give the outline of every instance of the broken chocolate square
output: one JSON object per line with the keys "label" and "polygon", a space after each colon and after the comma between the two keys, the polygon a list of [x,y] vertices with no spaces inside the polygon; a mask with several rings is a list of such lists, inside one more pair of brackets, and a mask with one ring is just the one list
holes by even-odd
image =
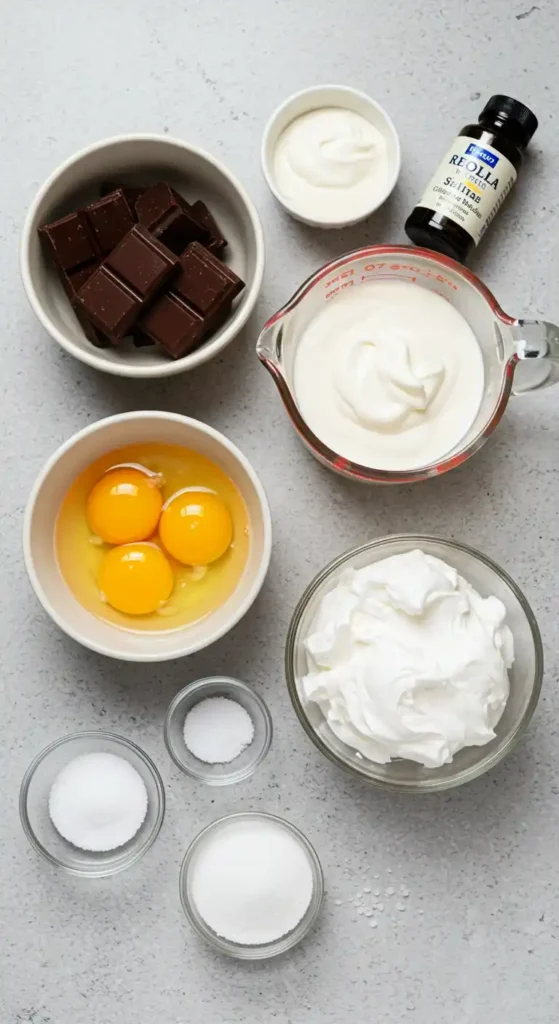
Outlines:
{"label": "broken chocolate square", "polygon": [[137,222],[137,216],[135,210],[135,206],[136,202],[147,189],[148,186],[140,186],[128,185],[116,182],[106,181],[101,184],[100,193],[102,197],[106,196],[116,191],[122,191],[126,200],[130,207],[133,218]]}
{"label": "broken chocolate square", "polygon": [[194,241],[181,256],[179,272],[171,287],[203,315],[209,317],[219,309],[228,308],[236,296],[243,289],[244,284],[233,271],[199,244]]}
{"label": "broken chocolate square", "polygon": [[102,256],[109,254],[134,225],[135,219],[123,191],[119,189],[87,206],[84,211]]}
{"label": "broken chocolate square", "polygon": [[108,336],[113,343],[118,343],[131,329],[142,312],[157,293],[167,282],[179,263],[178,258],[140,225],[135,225],[131,230],[82,287],[75,300],[95,326]]}
{"label": "broken chocolate square", "polygon": [[61,269],[68,272],[88,263],[93,263],[98,257],[99,253],[87,219],[82,211],[77,211],[38,229],[41,239],[49,248],[56,262]]}
{"label": "broken chocolate square", "polygon": [[203,340],[207,326],[203,317],[180,297],[171,291],[157,300],[141,320],[139,326],[141,331],[153,341],[158,343],[175,359],[182,357],[197,347]]}
{"label": "broken chocolate square", "polygon": [[228,243],[207,206],[203,201],[199,200],[192,204],[191,211],[198,221],[207,231],[209,235],[209,240],[206,244],[207,249],[220,259]]}
{"label": "broken chocolate square", "polygon": [[139,221],[157,238],[178,255],[193,241],[204,243],[210,240],[209,232],[198,222],[189,205],[170,185],[160,182],[145,191],[136,203],[136,213]]}

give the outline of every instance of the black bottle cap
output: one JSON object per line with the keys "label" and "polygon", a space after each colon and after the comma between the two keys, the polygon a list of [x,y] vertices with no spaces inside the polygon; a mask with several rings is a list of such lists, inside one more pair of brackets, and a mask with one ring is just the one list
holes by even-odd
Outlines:
{"label": "black bottle cap", "polygon": [[515,128],[522,146],[527,146],[538,127],[538,120],[532,111],[522,103],[508,96],[500,95],[494,95],[488,101],[479,116],[480,123],[501,124],[507,124],[511,127]]}

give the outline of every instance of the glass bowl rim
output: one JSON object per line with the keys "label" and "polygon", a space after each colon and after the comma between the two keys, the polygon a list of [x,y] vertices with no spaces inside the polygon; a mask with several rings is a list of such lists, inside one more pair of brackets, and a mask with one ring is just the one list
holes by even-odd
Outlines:
{"label": "glass bowl rim", "polygon": [[[384,536],[357,546],[334,558],[318,572],[299,598],[289,624],[285,647],[284,665],[288,690],[294,710],[305,732],[322,754],[343,770],[373,787],[396,792],[413,794],[438,792],[458,787],[486,773],[502,761],[516,746],[534,714],[541,693],[544,665],[543,646],[539,626],[530,605],[520,588],[504,569],[482,552],[470,545],[429,534],[415,534],[399,533]],[[459,776],[445,779],[421,780],[417,784],[397,782],[391,779],[371,777],[361,772],[357,766],[347,763],[325,743],[312,727],[306,715],[298,693],[293,665],[295,647],[300,621],[310,601],[325,580],[344,564],[365,551],[378,549],[393,541],[404,542],[420,547],[422,543],[434,543],[452,550],[456,550],[485,565],[507,585],[517,599],[525,616],[532,638],[534,649],[535,666],[529,701],[522,716],[505,744],[486,759],[482,759]]]}
{"label": "glass bowl rim", "polygon": [[[218,674],[210,676],[202,677],[188,684],[179,691],[171,701],[166,712],[163,727],[163,736],[166,749],[174,764],[185,774],[199,782],[212,786],[223,786],[243,781],[251,777],[268,754],[273,738],[273,720],[266,702],[250,685],[234,677]],[[262,714],[265,731],[264,741],[258,755],[245,768],[234,771],[219,778],[212,778],[203,772],[199,773],[194,771],[182,761],[175,752],[169,738],[170,724],[182,701],[187,694],[202,692],[216,683],[223,683],[233,691],[241,691],[249,696],[254,702]]]}
{"label": "glass bowl rim", "polygon": [[[82,730],[59,738],[46,746],[35,756],[27,768],[22,780],[19,793],[19,814],[22,827],[27,838],[33,848],[53,865],[64,870],[70,874],[84,878],[108,877],[132,866],[151,848],[159,833],[163,823],[166,805],[164,785],[160,773],[152,759],[134,741],[108,730]],[[87,872],[75,867],[70,867],[53,854],[40,842],[31,824],[27,809],[27,802],[30,784],[37,770],[50,753],[72,741],[99,738],[109,740],[127,748],[140,759],[151,776],[157,793],[157,808],[154,824],[142,844],[135,849],[130,850],[128,857],[116,866],[97,871]]]}
{"label": "glass bowl rim", "polygon": [[[248,961],[265,960],[288,952],[302,941],[314,926],[323,904],[324,894],[324,875],[322,866],[316,850],[305,834],[289,821],[277,815],[262,811],[243,811],[225,815],[215,820],[201,830],[188,846],[181,865],[179,876],[179,892],[182,908],[189,923],[198,936],[212,946],[215,950],[232,958]],[[187,885],[188,871],[196,852],[210,833],[232,822],[242,820],[261,820],[274,822],[284,828],[296,839],[306,852],[311,866],[313,878],[313,893],[309,904],[301,920],[292,931],[274,941],[260,945],[242,945],[220,937],[208,927],[189,899]]]}

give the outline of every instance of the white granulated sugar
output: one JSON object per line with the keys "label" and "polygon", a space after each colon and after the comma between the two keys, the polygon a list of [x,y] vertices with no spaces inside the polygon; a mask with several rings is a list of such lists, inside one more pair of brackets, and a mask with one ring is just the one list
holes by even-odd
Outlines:
{"label": "white granulated sugar", "polygon": [[204,699],[195,705],[186,716],[183,733],[186,746],[193,755],[205,763],[214,764],[222,764],[232,762],[252,742],[254,735],[254,725],[248,712],[235,700],[225,697],[218,696]]}
{"label": "white granulated sugar", "polygon": [[395,891],[395,889],[391,886],[386,889],[386,896],[390,896],[394,895]]}
{"label": "white granulated sugar", "polygon": [[190,894],[196,909],[211,930],[221,937],[241,945],[260,945],[277,940],[294,930],[305,914],[313,896],[313,873],[308,855],[297,839],[278,823],[264,820],[240,820],[230,822],[207,837],[194,856],[190,870]]}
{"label": "white granulated sugar", "polygon": [[137,770],[125,759],[110,753],[96,752],[76,757],[63,768],[55,779],[49,794],[49,813],[54,826],[64,838],[78,848],[91,851],[108,851],[124,845],[138,832],[147,814],[148,798],[146,787]]}
{"label": "white granulated sugar", "polygon": [[369,922],[369,926],[374,929],[377,928],[378,924],[379,923],[375,920],[370,920]]}

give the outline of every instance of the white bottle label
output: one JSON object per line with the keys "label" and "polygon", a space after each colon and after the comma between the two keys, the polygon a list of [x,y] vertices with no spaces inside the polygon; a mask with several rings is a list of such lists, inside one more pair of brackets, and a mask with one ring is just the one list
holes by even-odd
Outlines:
{"label": "white bottle label", "polygon": [[517,173],[511,162],[492,147],[466,136],[458,136],[430,181],[418,205],[448,217],[468,232],[477,244],[498,211],[516,181]]}

